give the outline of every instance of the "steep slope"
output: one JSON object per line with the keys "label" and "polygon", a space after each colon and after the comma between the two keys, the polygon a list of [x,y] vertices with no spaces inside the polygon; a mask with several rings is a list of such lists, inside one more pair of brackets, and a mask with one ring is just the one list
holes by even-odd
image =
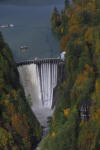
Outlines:
{"label": "steep slope", "polygon": [[[88,150],[100,150],[100,0],[73,0],[72,4],[64,8],[61,14],[55,9],[51,16],[51,23],[52,29],[57,38],[59,36],[61,40],[61,49],[67,52],[66,59],[66,80],[58,87],[57,91],[57,95],[58,105],[53,115],[50,127],[50,132],[46,138],[45,138],[41,144],[41,150]],[[69,0],[66,0],[66,4],[68,4],[67,1]]]}
{"label": "steep slope", "polygon": [[42,132],[41,128],[37,120],[33,114],[25,98],[23,89],[22,88],[20,85],[19,80],[19,76],[10,50],[8,46],[4,41],[0,32],[0,150],[33,150],[34,148],[40,140]]}

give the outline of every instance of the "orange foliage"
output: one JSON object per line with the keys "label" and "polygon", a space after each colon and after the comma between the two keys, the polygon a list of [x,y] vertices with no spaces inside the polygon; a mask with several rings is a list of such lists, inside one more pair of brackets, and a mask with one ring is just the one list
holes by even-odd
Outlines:
{"label": "orange foliage", "polygon": [[70,35],[66,35],[65,37],[64,35],[61,41],[60,49],[63,51],[66,51],[67,49],[67,44],[70,38]]}
{"label": "orange foliage", "polygon": [[87,140],[90,140],[91,138],[91,136],[89,132],[87,135]]}
{"label": "orange foliage", "polygon": [[99,146],[100,144],[100,139],[98,142]]}
{"label": "orange foliage", "polygon": [[73,14],[70,19],[69,22],[69,27],[71,27],[73,25],[78,25],[78,21],[74,14]]}
{"label": "orange foliage", "polygon": [[49,137],[50,135],[51,134],[46,135]]}
{"label": "orange foliage", "polygon": [[23,121],[26,128],[29,128],[29,126],[27,121],[27,117],[24,113],[23,115]]}
{"label": "orange foliage", "polygon": [[54,131],[52,134],[53,137],[56,135]]}
{"label": "orange foliage", "polygon": [[10,104],[7,106],[8,110],[8,114],[12,116],[15,112],[14,104],[10,103],[12,104]]}
{"label": "orange foliage", "polygon": [[6,96],[7,98],[5,100],[5,105],[8,106],[9,102],[10,94],[7,94]]}
{"label": "orange foliage", "polygon": [[11,119],[12,119],[12,124],[13,128],[18,128],[20,125],[21,120],[20,119],[18,114],[14,114]]}
{"label": "orange foliage", "polygon": [[89,66],[91,65],[86,64],[85,66],[86,70],[93,73],[93,67]]}
{"label": "orange foliage", "polygon": [[69,33],[74,33],[78,34],[82,32],[82,28],[79,27],[78,24],[76,24],[69,27]]}

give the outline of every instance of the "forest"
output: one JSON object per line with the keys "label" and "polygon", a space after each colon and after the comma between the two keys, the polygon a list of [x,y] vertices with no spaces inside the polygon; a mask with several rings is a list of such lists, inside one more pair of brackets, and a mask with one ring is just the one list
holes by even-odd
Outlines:
{"label": "forest", "polygon": [[42,141],[41,146],[41,150],[100,150],[100,0],[72,0],[71,4],[69,0],[65,0],[65,7],[60,14],[56,7],[51,15],[51,27],[55,37],[60,40],[60,48],[62,51],[66,51],[65,66],[66,74],[66,78],[64,82],[57,86],[57,90],[58,104],[52,117],[49,128],[50,130],[46,138]]}
{"label": "forest", "polygon": [[17,68],[12,56],[11,51],[9,47],[4,41],[1,32],[0,34],[0,150],[33,150],[33,148],[35,148],[39,141],[40,141],[42,133],[42,129],[39,123],[36,118],[33,114],[25,97],[23,89],[20,84],[19,79],[19,75],[17,71]]}

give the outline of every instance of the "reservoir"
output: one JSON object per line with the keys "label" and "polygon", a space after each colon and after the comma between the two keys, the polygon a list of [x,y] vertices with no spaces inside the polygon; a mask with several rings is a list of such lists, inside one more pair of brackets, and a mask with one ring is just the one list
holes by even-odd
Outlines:
{"label": "reservoir", "polygon": [[[60,52],[59,45],[59,41],[56,40],[53,35],[50,26],[50,16],[55,6],[57,7],[60,12],[64,6],[64,0],[16,0],[12,2],[11,0],[1,0],[0,5],[0,26],[10,24],[15,25],[12,27],[4,28],[0,28],[0,31],[2,31],[3,36],[5,40],[9,45],[13,53],[14,58],[16,62],[17,62],[29,59],[40,58],[49,58],[58,57]],[[20,47],[25,46],[23,45],[27,46],[27,50],[21,50]]]}

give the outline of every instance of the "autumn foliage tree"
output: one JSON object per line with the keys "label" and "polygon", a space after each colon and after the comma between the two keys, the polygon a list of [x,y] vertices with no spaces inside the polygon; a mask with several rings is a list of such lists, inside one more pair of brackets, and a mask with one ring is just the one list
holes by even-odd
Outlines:
{"label": "autumn foliage tree", "polygon": [[[66,0],[66,5],[60,15],[61,21],[60,25],[56,30],[58,35],[61,35],[60,48],[62,51],[66,51],[65,70],[66,68],[66,79],[63,84],[58,85],[57,90],[56,96],[58,101],[58,104],[55,110],[54,114],[56,123],[55,123],[54,127],[50,126],[50,133],[56,133],[56,135],[52,137],[48,137],[43,141],[42,146],[42,150],[46,148],[49,150],[53,149],[62,150],[100,150],[100,0],[72,0],[72,3],[70,3],[69,7],[66,7],[68,1]],[[82,116],[81,110],[83,109],[83,113],[85,117],[89,116],[87,122]],[[54,123],[54,119],[52,116],[51,124]],[[89,108],[87,112],[84,111],[88,105],[88,109]],[[58,31],[62,31],[62,35],[61,33]],[[82,107],[80,106],[84,106],[84,110]],[[57,30],[60,29],[62,30]]]}

